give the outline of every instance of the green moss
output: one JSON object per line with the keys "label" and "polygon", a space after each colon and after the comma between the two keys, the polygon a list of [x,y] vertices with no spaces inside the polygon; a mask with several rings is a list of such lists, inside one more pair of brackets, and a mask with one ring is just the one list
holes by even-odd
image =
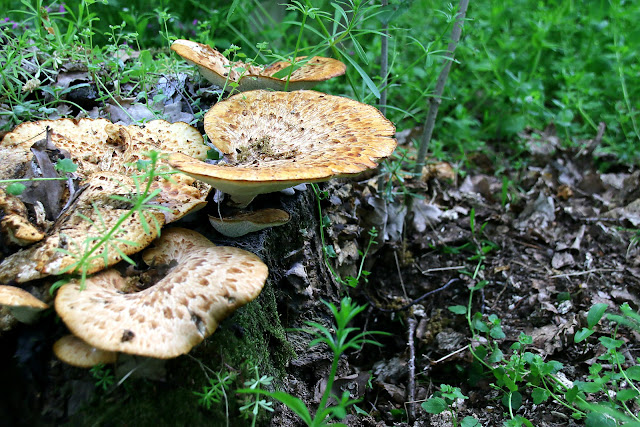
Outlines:
{"label": "green moss", "polygon": [[112,395],[99,398],[73,417],[67,424],[71,426],[120,426],[125,425],[134,426],[155,426],[153,427],[184,425],[201,426],[226,426],[226,417],[222,406],[219,411],[206,410],[198,406],[196,396],[188,389],[184,387],[173,387],[169,385],[143,380],[135,380],[130,383],[132,392],[128,393],[121,391]]}
{"label": "green moss", "polygon": [[[277,379],[283,377],[288,361],[295,356],[292,347],[286,340],[285,332],[280,320],[273,286],[269,283],[262,292],[259,298],[238,311],[229,321],[225,322],[220,330],[209,339],[202,349],[207,353],[223,359],[226,364],[234,368],[239,368],[245,364],[258,366],[261,374],[272,376]],[[207,356],[199,348],[195,356],[207,364]]]}

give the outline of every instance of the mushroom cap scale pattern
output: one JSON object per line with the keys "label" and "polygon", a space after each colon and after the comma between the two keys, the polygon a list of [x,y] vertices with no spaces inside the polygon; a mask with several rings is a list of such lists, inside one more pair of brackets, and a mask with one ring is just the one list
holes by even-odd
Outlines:
{"label": "mushroom cap scale pattern", "polygon": [[[220,87],[230,88],[229,83],[237,83],[235,90],[240,92],[261,89],[284,90],[286,85],[286,79],[274,76],[278,73],[291,65],[288,61],[279,61],[267,67],[248,64],[238,61],[232,62],[215,49],[207,45],[187,40],[180,39],[173,42],[171,49],[192,65],[196,65],[203,77],[212,83]],[[314,56],[308,60],[306,56],[296,58],[296,63],[302,63],[290,76],[288,90],[310,89],[320,82],[343,75],[346,71],[346,65],[340,61],[332,58]]]}
{"label": "mushroom cap scale pattern", "polygon": [[205,115],[205,130],[211,141],[225,156],[225,162],[214,165],[199,161],[178,153],[170,155],[169,162],[171,166],[197,179],[202,180],[237,199],[249,199],[258,194],[276,191],[304,182],[322,181],[337,177],[353,176],[377,165],[377,161],[392,154],[396,146],[394,125],[375,108],[347,98],[328,95],[314,91],[272,92],[259,90],[241,93],[214,105]]}
{"label": "mushroom cap scale pattern", "polygon": [[193,231],[179,228],[173,228],[163,232],[155,247],[146,250],[142,255],[146,262],[169,265],[178,263],[168,271],[167,275],[152,286],[139,292],[123,293],[124,289],[130,285],[130,278],[125,278],[114,269],[104,271],[87,280],[85,289],[81,291],[79,283],[69,283],[59,289],[55,302],[56,311],[72,332],[90,345],[107,350],[158,358],[171,358],[184,354],[215,331],[219,323],[236,309],[257,297],[266,281],[269,269],[256,255],[237,248],[216,246],[201,235]]}
{"label": "mushroom cap scale pattern", "polygon": [[[5,283],[11,280],[21,283],[41,278],[53,274],[60,274],[79,260],[84,250],[96,243],[105,230],[111,228],[121,221],[124,215],[129,213],[130,205],[110,198],[111,194],[126,195],[135,188],[131,178],[114,172],[99,172],[91,175],[85,182],[86,186],[67,212],[62,214],[55,226],[43,240],[8,256],[0,264],[0,283]],[[145,210],[133,214],[123,222],[107,244],[102,244],[93,254],[86,273],[92,273],[103,269],[120,261],[123,254],[128,255],[138,252],[152,242],[158,234],[158,228],[165,224],[165,216],[162,212],[154,210]],[[143,221],[149,226],[145,229]]]}

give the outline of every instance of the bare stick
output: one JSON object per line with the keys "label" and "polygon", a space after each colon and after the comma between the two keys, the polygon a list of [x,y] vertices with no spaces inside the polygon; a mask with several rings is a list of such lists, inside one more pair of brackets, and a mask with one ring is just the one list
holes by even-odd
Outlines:
{"label": "bare stick", "polygon": [[[381,50],[380,73],[382,89],[379,104],[379,108],[383,115],[386,116],[388,71],[388,22],[383,22],[381,28],[382,32],[381,45]],[[382,192],[386,186],[385,173],[378,176],[378,192]],[[382,7],[388,6],[388,0],[381,0]],[[386,201],[385,203],[385,209],[386,207]]]}
{"label": "bare stick", "polygon": [[420,143],[414,171],[415,174],[420,174],[425,163],[425,158],[432,135],[438,111],[445,85],[454,57],[454,53],[460,38],[462,30],[462,26],[468,6],[469,0],[460,0],[457,17],[452,30],[451,39],[445,57],[445,64],[437,80],[434,96],[429,99],[430,106],[425,122],[424,131]]}
{"label": "bare stick", "polygon": [[465,345],[465,346],[451,353],[450,353],[435,361],[431,362],[432,365],[435,365],[453,356],[462,352],[468,348],[469,347]]}
{"label": "bare stick", "polygon": [[621,269],[592,269],[592,270],[570,273],[554,275],[550,276],[550,278],[563,278],[575,276],[585,275],[598,272],[615,272],[624,271]]}
{"label": "bare stick", "polygon": [[[386,116],[387,94],[388,61],[388,38],[389,34],[388,27],[389,27],[388,22],[383,22],[382,26],[381,53],[380,71],[381,83],[383,88],[379,102],[379,108],[382,114]],[[386,7],[388,4],[388,0],[381,0],[382,7]]]}
{"label": "bare stick", "polygon": [[415,404],[413,403],[415,400],[415,354],[414,337],[417,324],[416,319],[411,316],[408,320],[408,335],[409,357],[408,366],[409,374],[407,390],[407,401],[409,402],[407,406],[407,415],[410,425],[415,419]]}

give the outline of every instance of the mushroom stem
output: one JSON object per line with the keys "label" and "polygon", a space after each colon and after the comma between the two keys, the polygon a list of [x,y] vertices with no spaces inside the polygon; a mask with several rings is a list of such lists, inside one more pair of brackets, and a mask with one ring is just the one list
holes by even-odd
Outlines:
{"label": "mushroom stem", "polygon": [[256,194],[244,194],[240,195],[236,194],[237,195],[230,195],[231,204],[235,207],[239,208],[243,208],[247,207],[256,196]]}

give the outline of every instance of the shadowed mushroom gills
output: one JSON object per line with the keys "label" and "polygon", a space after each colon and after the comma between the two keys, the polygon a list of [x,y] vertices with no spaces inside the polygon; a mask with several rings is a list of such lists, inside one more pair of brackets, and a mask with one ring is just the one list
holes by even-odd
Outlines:
{"label": "shadowed mushroom gills", "polygon": [[324,181],[338,177],[354,176],[370,168],[375,168],[380,159],[391,155],[396,146],[394,125],[374,107],[346,98],[309,91],[281,92],[252,91],[236,95],[213,106],[205,116],[205,130],[211,141],[225,156],[222,162],[214,165],[177,153],[170,155],[169,162],[171,166],[230,195],[237,205],[246,206],[256,195],[277,191],[305,182]]}
{"label": "shadowed mushroom gills", "polygon": [[126,278],[114,269],[104,271],[87,280],[85,289],[80,291],[80,284],[74,281],[59,288],[55,303],[56,310],[64,322],[73,333],[92,346],[107,350],[158,358],[171,358],[185,353],[215,331],[219,323],[235,310],[258,296],[267,278],[268,268],[256,255],[237,248],[216,246],[203,236],[193,231],[179,228],[164,230],[154,247],[143,252],[145,263],[170,267],[167,274],[152,286],[137,292],[125,293],[132,287],[131,278]]}
{"label": "shadowed mushroom gills", "polygon": [[[175,40],[170,48],[192,65],[196,65],[205,79],[218,86],[231,90],[229,83],[237,83],[236,90],[241,92],[260,89],[285,90],[286,82],[286,77],[274,77],[277,73],[289,67],[290,63],[286,61],[277,62],[268,67],[251,65],[238,61],[232,62],[219,52],[210,46],[187,40]],[[320,82],[343,75],[346,70],[345,64],[335,59],[315,56],[309,59],[305,57],[298,57],[295,62],[301,65],[291,73],[288,90],[310,89]],[[243,74],[239,69],[247,70]]]}

